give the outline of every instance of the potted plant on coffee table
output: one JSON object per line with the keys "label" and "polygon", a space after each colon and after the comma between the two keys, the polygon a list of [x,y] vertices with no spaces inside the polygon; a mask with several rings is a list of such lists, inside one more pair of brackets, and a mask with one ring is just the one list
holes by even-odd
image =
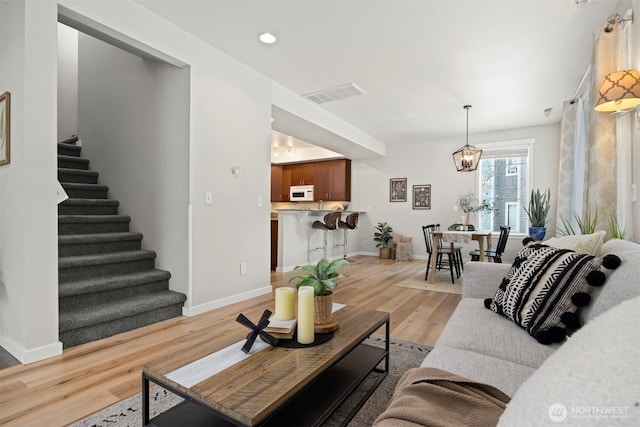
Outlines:
{"label": "potted plant on coffee table", "polygon": [[314,323],[320,325],[331,322],[332,315],[333,291],[337,286],[336,280],[347,277],[347,276],[336,271],[340,267],[351,264],[347,260],[340,258],[331,262],[323,258],[315,265],[296,266],[294,270],[302,269],[307,272],[290,278],[289,283],[293,280],[299,280],[295,287],[308,286],[314,287]]}
{"label": "potted plant on coffee table", "polygon": [[379,247],[379,255],[380,259],[387,259],[391,257],[391,249],[388,245],[392,238],[392,227],[385,222],[379,222],[375,228],[376,232],[374,234],[374,241],[378,242],[375,247]]}
{"label": "potted plant on coffee table", "polygon": [[535,190],[532,190],[529,202],[529,209],[524,208],[529,218],[530,224],[529,231],[529,235],[535,240],[541,241],[545,237],[547,217],[550,209],[550,189],[548,189],[542,194],[539,189]]}

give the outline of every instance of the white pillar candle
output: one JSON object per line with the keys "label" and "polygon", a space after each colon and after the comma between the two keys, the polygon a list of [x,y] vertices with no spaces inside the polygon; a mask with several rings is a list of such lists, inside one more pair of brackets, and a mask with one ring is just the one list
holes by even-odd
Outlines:
{"label": "white pillar candle", "polygon": [[282,287],[275,290],[275,317],[277,320],[281,320],[285,321],[293,319],[295,314],[295,289],[288,287]]}
{"label": "white pillar candle", "polygon": [[301,286],[298,291],[298,309],[297,332],[297,341],[301,344],[311,344],[314,340],[314,291],[313,287],[307,286]]}

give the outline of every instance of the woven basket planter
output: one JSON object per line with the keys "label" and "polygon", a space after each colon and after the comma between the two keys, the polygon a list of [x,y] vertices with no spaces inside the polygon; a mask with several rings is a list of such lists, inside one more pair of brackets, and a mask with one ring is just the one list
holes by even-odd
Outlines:
{"label": "woven basket planter", "polygon": [[334,293],[330,292],[326,295],[319,295],[314,298],[314,323],[320,325],[326,324],[331,322],[332,318],[332,312],[333,294]]}

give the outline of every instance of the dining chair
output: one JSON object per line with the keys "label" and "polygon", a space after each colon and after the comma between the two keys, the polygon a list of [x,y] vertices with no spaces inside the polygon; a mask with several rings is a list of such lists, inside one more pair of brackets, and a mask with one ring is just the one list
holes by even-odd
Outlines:
{"label": "dining chair", "polygon": [[[461,252],[459,248],[442,246],[441,239],[437,248],[435,248],[436,255],[436,267],[438,270],[443,268],[442,265],[442,255],[447,255],[449,267],[452,283],[455,283],[454,275],[454,270],[456,271],[456,275],[459,279],[461,272]],[[438,231],[440,226],[439,224],[431,224],[422,227],[428,256],[425,280],[428,280],[429,271],[434,250],[432,232],[434,231]]]}
{"label": "dining chair", "polygon": [[[492,258],[495,263],[502,263],[501,257],[505,250],[510,230],[510,226],[500,226],[500,233],[498,241],[495,250],[488,249],[484,251],[486,257]],[[471,257],[471,261],[479,261],[479,250],[474,250],[470,252]]]}

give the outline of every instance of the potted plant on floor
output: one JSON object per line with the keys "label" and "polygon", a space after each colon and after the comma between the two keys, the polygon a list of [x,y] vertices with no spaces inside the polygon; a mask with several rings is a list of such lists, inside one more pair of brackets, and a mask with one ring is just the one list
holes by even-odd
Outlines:
{"label": "potted plant on floor", "polygon": [[529,209],[524,208],[528,216],[530,222],[529,235],[535,240],[541,241],[545,237],[547,217],[550,209],[550,189],[548,189],[542,194],[539,189],[532,190],[529,202]]}
{"label": "potted plant on floor", "polygon": [[347,276],[336,271],[340,267],[351,264],[347,260],[340,258],[331,262],[323,258],[315,265],[296,266],[294,270],[302,269],[307,272],[291,278],[288,281],[297,280],[296,288],[303,286],[312,286],[314,289],[314,323],[320,325],[330,323],[332,316],[333,291],[337,286],[336,280],[347,277]]}
{"label": "potted plant on floor", "polygon": [[375,228],[376,232],[374,234],[374,241],[378,242],[375,247],[379,247],[379,255],[380,259],[387,259],[391,257],[391,249],[388,245],[392,238],[392,227],[385,222],[379,222]]}

